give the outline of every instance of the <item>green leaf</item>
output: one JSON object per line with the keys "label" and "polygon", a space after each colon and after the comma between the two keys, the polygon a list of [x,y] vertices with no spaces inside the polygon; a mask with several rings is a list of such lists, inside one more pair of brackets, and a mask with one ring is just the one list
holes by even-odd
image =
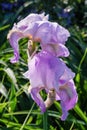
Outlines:
{"label": "green leaf", "polygon": [[7,67],[7,64],[2,60],[0,60],[0,64],[5,65],[3,66]]}
{"label": "green leaf", "polygon": [[16,78],[14,73],[12,69],[8,68],[5,68],[4,70],[8,76],[9,77],[16,88],[18,91],[18,87]]}
{"label": "green leaf", "polygon": [[6,88],[5,87],[1,82],[0,85],[0,93],[7,98],[8,97]]}
{"label": "green leaf", "polygon": [[9,23],[8,25],[6,25],[2,27],[0,27],[0,31],[2,31],[10,27]]}
{"label": "green leaf", "polygon": [[11,112],[15,110],[17,102],[17,99],[15,95],[16,95],[16,91],[14,85],[12,85],[11,88],[11,92],[9,96],[9,112]]}
{"label": "green leaf", "polygon": [[75,111],[81,119],[83,119],[87,124],[87,118],[85,114],[83,112],[77,104],[74,109]]}

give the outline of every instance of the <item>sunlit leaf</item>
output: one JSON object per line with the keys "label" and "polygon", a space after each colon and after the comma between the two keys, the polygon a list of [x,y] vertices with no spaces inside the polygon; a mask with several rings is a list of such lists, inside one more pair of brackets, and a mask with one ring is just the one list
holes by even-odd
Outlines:
{"label": "sunlit leaf", "polygon": [[5,87],[1,82],[0,84],[0,93],[7,98],[8,96],[8,95],[7,91]]}
{"label": "sunlit leaf", "polygon": [[7,74],[9,78],[10,78],[17,89],[18,89],[17,82],[17,80],[13,71],[11,71],[13,70],[9,68],[5,68],[4,70]]}

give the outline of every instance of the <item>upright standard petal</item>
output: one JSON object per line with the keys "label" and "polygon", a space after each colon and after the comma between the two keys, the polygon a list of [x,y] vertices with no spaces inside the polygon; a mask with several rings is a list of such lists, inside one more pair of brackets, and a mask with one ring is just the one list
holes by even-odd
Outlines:
{"label": "upright standard petal", "polygon": [[21,29],[22,27],[26,25],[26,26],[30,26],[30,24],[32,24],[36,22],[37,21],[48,21],[49,17],[49,15],[46,15],[45,17],[45,13],[39,14],[36,13],[32,13],[30,14],[22,20],[21,21],[17,23],[17,28]]}
{"label": "upright standard petal", "polygon": [[35,39],[41,39],[39,40],[41,45],[41,46],[43,50],[50,52],[54,55],[57,56],[61,56],[65,57],[69,56],[69,52],[67,48],[64,46],[66,45],[64,45],[70,35],[70,34],[67,29],[66,29],[58,24],[54,22],[44,21],[37,21],[34,25],[34,29],[35,27],[37,28],[35,32],[34,34],[33,32],[33,40],[36,41]]}
{"label": "upright standard petal", "polygon": [[65,43],[68,39],[68,38],[70,35],[69,31],[57,23],[56,22],[44,21],[37,21],[36,24],[38,25],[38,29],[34,37],[40,37],[41,39],[41,43],[44,44],[55,44],[56,43],[65,44]]}

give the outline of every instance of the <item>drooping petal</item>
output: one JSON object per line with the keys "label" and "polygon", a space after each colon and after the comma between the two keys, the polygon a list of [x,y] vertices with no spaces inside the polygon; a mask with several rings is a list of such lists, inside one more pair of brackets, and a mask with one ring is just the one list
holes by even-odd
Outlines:
{"label": "drooping petal", "polygon": [[14,56],[11,60],[11,63],[14,63],[18,61],[19,59],[19,48],[18,41],[22,38],[24,37],[22,33],[17,31],[10,31],[7,38],[9,39],[10,44],[12,47],[14,51]]}
{"label": "drooping petal", "polygon": [[48,89],[58,89],[59,80],[62,75],[64,72],[65,68],[64,68],[65,66],[63,62],[59,59],[55,57],[49,53],[44,51],[41,51],[41,52],[35,55],[29,63],[29,71],[24,75],[27,76],[30,80],[31,87],[32,86],[37,87],[42,86],[47,88]]}
{"label": "drooping petal", "polygon": [[66,83],[71,79],[73,79],[75,75],[66,65],[62,60],[56,57],[45,51],[42,51],[40,52],[34,56],[28,64],[29,70],[24,74],[26,78],[30,79],[31,86],[47,86],[49,88],[53,88],[51,87],[55,86],[55,88],[59,88],[57,87],[63,85]]}
{"label": "drooping petal", "polygon": [[21,38],[26,37],[31,38],[29,39],[33,39],[35,33],[37,29],[37,26],[33,27],[35,22],[37,21],[41,21],[44,20],[44,21],[48,20],[48,15],[46,16],[45,17],[44,13],[40,14],[33,14],[33,13],[29,15],[22,20],[16,24],[15,23],[12,29],[12,30],[9,31],[7,38],[9,41],[11,45],[14,50],[14,58],[11,59],[11,62],[14,63],[18,61],[19,57],[19,49],[18,42]]}
{"label": "drooping petal", "polygon": [[39,91],[42,89],[38,87],[37,88],[31,87],[30,90],[29,90],[32,98],[37,104],[40,108],[43,113],[44,111],[45,113],[46,109],[44,102],[39,93]]}
{"label": "drooping petal", "polygon": [[[59,86],[63,86],[69,81],[75,77],[75,73],[74,72],[73,73],[71,69],[67,67],[65,63],[62,61],[64,65],[64,72],[60,78],[59,81]],[[60,98],[58,94],[56,94],[56,100],[60,100]],[[58,93],[58,90],[55,91]],[[61,58],[61,60],[62,60],[62,59]]]}
{"label": "drooping petal", "polygon": [[59,82],[59,86],[62,86],[67,83],[67,82],[75,77],[75,73],[74,72],[73,73],[71,69],[66,66],[66,63],[65,65],[65,69],[63,74],[60,78]]}
{"label": "drooping petal", "polygon": [[44,103],[42,99],[39,94],[39,91],[43,89],[45,89],[47,93],[51,90],[53,90],[58,91],[59,87],[59,82],[60,78],[63,74],[65,70],[65,64],[61,60],[47,52],[43,51],[40,52],[34,56],[28,64],[29,70],[23,75],[27,78],[29,78],[31,87],[30,88],[30,93],[33,99],[38,105],[39,106],[40,106],[41,111],[45,111]]}
{"label": "drooping petal", "polygon": [[56,100],[60,100],[61,102],[62,111],[62,115],[61,119],[64,120],[67,118],[68,114],[68,110],[72,109],[75,105],[77,101],[77,95],[74,83],[72,79],[73,79],[75,74],[69,69],[63,61],[58,58],[57,58],[49,53],[44,51],[41,51],[32,58],[32,60],[28,63],[29,69],[25,74],[26,78],[29,78],[31,86],[31,88],[29,88],[33,91],[30,91],[30,93],[32,97],[35,101],[40,107],[41,111],[43,111],[45,110],[43,101],[40,96],[39,93],[39,92],[41,89],[45,89],[47,93],[51,90],[55,90],[56,94]]}
{"label": "drooping petal", "polygon": [[71,108],[75,108],[74,107],[77,102],[78,98],[75,86],[73,81],[71,78],[71,80],[67,82],[64,86],[60,86],[59,89],[59,94],[58,94],[60,98],[61,101],[62,113],[61,119],[64,120],[66,119],[68,114],[68,110],[73,109]]}

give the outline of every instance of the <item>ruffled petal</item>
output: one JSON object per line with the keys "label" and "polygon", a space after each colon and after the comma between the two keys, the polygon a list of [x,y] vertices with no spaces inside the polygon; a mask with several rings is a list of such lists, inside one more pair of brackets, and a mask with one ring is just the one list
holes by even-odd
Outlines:
{"label": "ruffled petal", "polygon": [[70,35],[69,31],[60,25],[58,24],[56,31],[57,39],[58,43],[65,44],[65,42],[69,39],[67,38],[71,36]]}
{"label": "ruffled petal", "polygon": [[69,56],[69,52],[68,48],[63,45],[64,44],[59,44],[58,46],[58,50],[56,47],[55,51],[56,49],[56,55],[59,57],[68,57]]}
{"label": "ruffled petal", "polygon": [[69,52],[68,48],[67,48],[62,44],[49,44],[45,45],[47,44],[42,44],[41,46],[43,50],[44,50],[51,53],[53,55],[59,57],[68,57],[69,56]]}
{"label": "ruffled petal", "polygon": [[[37,21],[48,21],[49,16],[47,14],[45,17],[45,13],[40,14],[34,13],[29,14],[27,17],[26,17],[20,21],[16,24],[15,23],[13,29],[17,28],[15,29],[19,30],[24,32],[23,33],[29,33],[30,35],[29,31],[34,28],[33,27],[33,26],[36,22]],[[27,35],[28,35],[29,34],[27,34]]]}
{"label": "ruffled petal", "polygon": [[33,39],[35,42],[38,38],[41,45],[42,50],[43,50],[47,51],[51,53],[55,56],[61,57],[65,57],[69,56],[69,52],[68,48],[64,46],[65,43],[70,35],[68,31],[69,30],[67,30],[61,26],[54,22],[44,21],[37,21],[34,25],[33,29],[34,28],[35,28],[33,32],[34,32],[33,35]]}
{"label": "ruffled petal", "polygon": [[60,78],[59,82],[59,86],[62,86],[67,83],[67,82],[75,77],[75,73],[74,72],[73,73],[71,69],[66,66],[66,63],[65,65],[65,69],[63,74]]}
{"label": "ruffled petal", "polygon": [[53,45],[58,44],[65,44],[65,43],[70,35],[69,31],[63,27],[58,24],[54,22],[44,21],[38,21],[35,23],[39,26],[38,27],[37,31],[35,35],[36,39],[38,36],[41,40],[41,44],[55,44]]}
{"label": "ruffled petal", "polygon": [[67,81],[69,82],[67,83],[63,86],[60,86],[59,91],[60,100],[61,100],[62,114],[61,120],[65,120],[66,119],[68,114],[68,110],[73,109],[71,108],[75,108],[74,107],[77,102],[78,98],[75,86],[73,80],[69,80],[71,81]]}

